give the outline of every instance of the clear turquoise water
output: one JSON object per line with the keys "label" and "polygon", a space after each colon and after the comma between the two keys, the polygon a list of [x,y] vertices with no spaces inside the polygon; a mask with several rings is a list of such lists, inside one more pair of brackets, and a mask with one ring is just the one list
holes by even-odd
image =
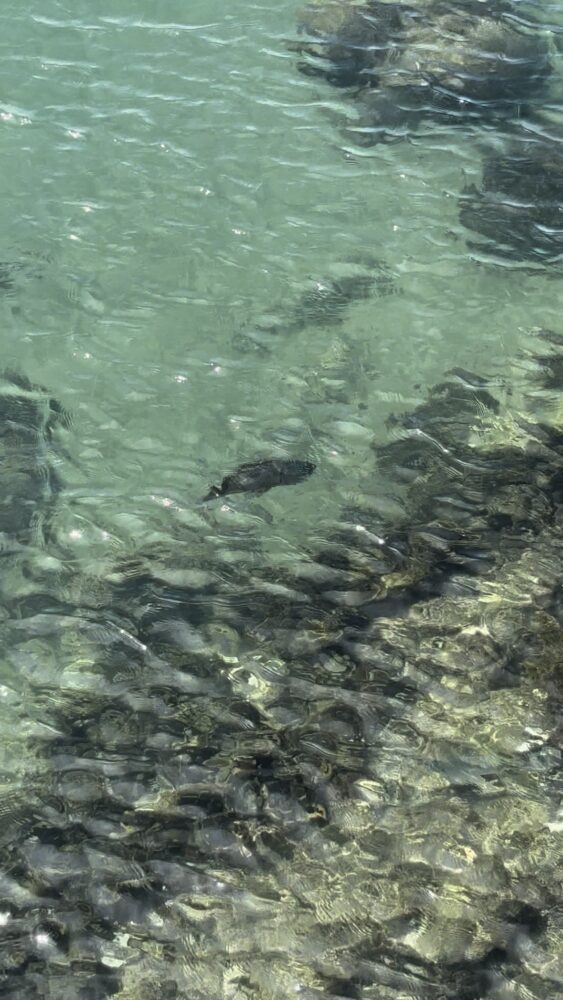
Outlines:
{"label": "clear turquoise water", "polygon": [[[6,360],[47,384],[77,416],[86,477],[105,485],[117,474],[124,501],[146,487],[173,492],[190,502],[231,464],[266,449],[289,420],[299,418],[320,460],[320,473],[311,485],[317,507],[331,489],[342,489],[342,464],[353,480],[362,464],[350,456],[351,444],[330,431],[330,415],[307,404],[300,380],[325,362],[331,334],[315,329],[285,338],[268,358],[241,355],[232,344],[235,334],[297,293],[309,276],[322,278],[334,262],[363,251],[383,260],[392,271],[401,294],[352,308],[345,336],[361,343],[369,376],[366,428],[377,433],[390,409],[421,395],[414,386],[432,383],[453,364],[509,370],[520,328],[556,324],[560,307],[558,285],[548,274],[522,275],[521,269],[483,268],[469,257],[457,215],[457,196],[465,176],[475,180],[481,167],[476,135],[426,125],[412,143],[366,151],[347,148],[327,115],[340,93],[299,75],[284,41],[295,33],[293,8],[201,6],[147,5],[142,13],[121,5],[95,15],[55,5],[3,13],[7,53],[2,69],[3,255],[40,254],[50,261],[43,279],[32,282],[4,307],[3,343]],[[345,418],[358,419],[353,390]],[[342,455],[331,462],[329,443]]]}
{"label": "clear turquoise water", "polygon": [[[372,441],[385,442],[388,414],[413,408],[454,364],[513,381],[516,359],[531,327],[560,327],[561,284],[558,272],[483,262],[468,250],[456,200],[464,181],[480,177],[479,130],[426,124],[409,142],[366,150],[347,146],[336,123],[344,100],[321,82],[300,75],[285,42],[296,33],[294,5],[145,0],[139,3],[6,3],[0,13],[4,54],[0,70],[0,260],[28,262],[13,290],[2,295],[2,363],[46,387],[74,416],[59,465],[65,485],[54,520],[54,547],[35,556],[40,570],[57,582],[65,567],[103,581],[118,561],[158,547],[218,579],[236,567],[242,546],[276,565],[300,558],[345,504],[365,495],[384,509],[395,503],[373,458]],[[191,889],[175,888],[150,919],[125,910],[102,925],[103,906],[86,887],[79,891],[102,923],[96,931],[108,946],[105,969],[119,970],[114,992],[124,999],[153,996],[127,980],[132,969],[149,967],[146,983],[169,978],[185,997],[336,996],[351,969],[325,958],[313,976],[305,973],[330,936],[335,948],[346,947],[347,900],[352,931],[374,903],[369,886],[355,909],[350,902],[363,862],[354,867],[341,838],[334,841],[343,910],[318,904],[332,893],[319,874],[332,843],[318,838],[307,857],[322,860],[293,881],[255,869],[240,879],[228,922],[202,918]],[[29,781],[46,766],[34,740],[50,726],[49,699],[90,697],[95,639],[78,635],[63,649],[37,626],[22,657],[7,652],[4,663],[2,782]],[[396,293],[351,304],[341,326],[311,326],[276,338],[269,353],[240,352],[240,335],[296,299],[309,280],[321,280],[339,263],[359,254],[381,260],[392,274]],[[538,806],[528,823],[546,827],[556,802],[526,774],[517,750],[530,727],[535,740],[543,725],[543,694],[535,692],[526,715],[518,698],[496,732],[495,704],[486,703],[473,748],[506,772],[511,796]],[[237,464],[264,455],[304,455],[317,463],[316,475],[300,487],[201,510],[199,498]],[[410,791],[432,781],[398,725],[385,750],[389,787],[364,786],[366,801],[397,805],[405,771]],[[79,994],[63,976],[83,958],[79,934],[71,958],[52,957],[37,973],[42,982],[35,993],[33,963],[9,997],[105,997],[108,984]],[[430,962],[442,958],[438,945],[467,888],[450,887],[444,915],[431,908],[417,946]],[[365,972],[348,997],[456,997],[456,993],[381,978],[375,987]],[[317,912],[316,938],[293,929],[294,911],[259,922],[258,914],[286,893],[295,908]],[[539,997],[542,960],[535,952],[515,994],[498,982],[490,997]],[[385,834],[398,839],[408,829],[408,863],[434,862],[416,843],[417,817],[410,813]],[[144,779],[140,769],[130,780],[129,804],[174,787],[175,777]],[[107,830],[85,824],[83,837],[93,885]],[[450,738],[445,719],[436,717],[435,745],[428,713],[420,739],[430,760],[441,760],[441,740]],[[158,925],[164,942],[177,937],[178,951],[169,968],[155,945],[149,961],[142,948]],[[336,369],[343,385],[337,401],[318,398],[318,378]],[[53,875],[51,904],[37,903],[38,919],[66,920]],[[252,706],[271,681],[255,680],[251,693],[228,670],[238,698]],[[436,863],[455,868],[438,831],[432,840]],[[469,809],[445,818],[462,836],[472,821]],[[555,51],[551,103],[561,100],[561,60]],[[238,974],[253,950],[266,956],[259,972]],[[469,866],[481,836],[476,828],[467,838],[463,863]],[[128,709],[142,717],[145,692],[140,680]],[[64,865],[71,849],[57,845],[63,857],[39,859],[37,868]],[[231,965],[224,957],[237,952],[237,919],[244,923],[245,947]],[[432,796],[421,807],[421,828],[432,830]],[[558,5],[539,12],[555,28],[563,19]],[[11,578],[16,596],[30,589],[16,567]],[[100,737],[100,757],[111,763],[115,744]],[[28,859],[43,835],[26,828]],[[545,993],[555,997],[563,979],[559,966]],[[196,970],[198,960],[222,974],[208,980]],[[403,912],[425,911],[431,889]],[[83,750],[79,736],[64,749],[78,760]],[[260,636],[245,637],[252,654],[261,655]],[[222,877],[220,860],[207,864],[209,878]],[[107,840],[120,844],[126,817]],[[474,880],[484,894],[488,875],[481,869]],[[384,919],[400,920],[387,899]],[[19,880],[16,863],[1,876]],[[304,701],[331,697],[313,690]],[[146,860],[151,858],[151,830],[147,831]],[[214,939],[207,952],[197,935]],[[127,881],[108,882],[119,893]]]}

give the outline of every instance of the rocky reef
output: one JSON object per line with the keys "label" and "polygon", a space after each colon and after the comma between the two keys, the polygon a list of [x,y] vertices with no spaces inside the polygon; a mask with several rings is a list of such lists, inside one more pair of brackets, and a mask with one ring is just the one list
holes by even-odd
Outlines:
{"label": "rocky reef", "polygon": [[358,122],[347,131],[355,143],[365,145],[392,140],[414,128],[426,117],[454,123],[500,116],[508,119],[522,114],[544,90],[551,71],[550,42],[547,33],[515,5],[504,0],[488,2],[450,2],[427,0],[412,4],[375,2],[355,3],[350,0],[318,0],[305,6],[298,21],[303,37],[292,45],[304,58],[298,67],[306,74],[322,76],[333,85],[349,88],[359,116]]}
{"label": "rocky reef", "polygon": [[[256,552],[229,569],[198,561],[196,546],[147,547],[101,579],[64,564],[43,589],[38,565],[34,600],[27,593],[2,621],[3,672],[11,695],[0,706],[13,757],[0,789],[1,995],[10,998],[245,998],[328,997],[505,1000],[511,996],[555,1000],[563,988],[560,835],[560,724],[563,636],[561,617],[563,416],[558,398],[563,342],[554,332],[536,330],[508,387],[461,370],[450,373],[414,411],[391,419],[388,438],[373,434],[373,491],[343,511],[337,522],[321,524],[301,555],[277,564]],[[401,516],[378,513],[377,493],[385,479],[392,487]]]}

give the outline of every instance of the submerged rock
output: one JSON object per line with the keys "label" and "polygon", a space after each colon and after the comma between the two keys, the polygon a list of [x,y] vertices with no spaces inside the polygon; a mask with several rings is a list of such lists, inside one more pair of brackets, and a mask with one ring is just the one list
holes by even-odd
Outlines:
{"label": "submerged rock", "polygon": [[35,385],[18,373],[7,371],[0,376],[0,465],[2,480],[2,496],[0,500],[0,534],[22,545],[47,530],[52,505],[61,485],[53,460],[52,443],[54,430],[58,426],[68,424],[68,415],[57,401],[43,387]]}
{"label": "submerged rock", "polygon": [[[526,361],[521,412],[511,409],[497,383],[460,371],[449,374],[418,408],[391,421],[388,440],[374,442],[373,491],[386,479],[398,501],[393,515],[358,499],[279,566],[260,554],[230,571],[179,573],[178,543],[151,563],[150,551],[109,587],[107,607],[51,612],[56,590],[45,598],[46,608],[2,623],[4,666],[41,724],[22,740],[38,778],[5,780],[0,797],[7,828],[0,840],[0,913],[7,944],[2,953],[0,984],[6,997],[51,992],[60,997],[229,997],[271,1000],[291,996],[445,1000],[525,996],[532,1000],[555,1000],[560,990],[561,874],[557,796],[560,765],[563,533],[563,410],[554,406],[554,387],[561,363],[561,339],[538,330]],[[196,562],[191,544],[180,557]]]}
{"label": "submerged rock", "polygon": [[398,47],[402,37],[403,25],[398,4],[380,2],[376,0],[366,3],[352,3],[345,0],[320,0],[309,4],[301,11],[299,28],[302,34],[309,36],[308,40],[293,45],[296,50],[309,57],[307,61],[299,64],[300,70],[306,74],[323,76],[333,85],[345,87],[354,86],[372,86],[378,81],[377,72],[390,57],[390,49]]}
{"label": "submerged rock", "polygon": [[465,187],[460,200],[460,221],[467,228],[486,239],[485,243],[469,245],[512,259],[526,261],[549,262],[559,258],[563,252],[563,140],[554,136],[523,133],[514,135],[506,141],[502,150],[490,152],[484,156],[481,186],[477,188],[473,185]]}
{"label": "submerged rock", "polygon": [[335,85],[355,88],[360,120],[349,132],[355,142],[366,145],[389,140],[427,117],[447,118],[451,122],[494,115],[515,115],[542,91],[551,72],[550,45],[545,33],[530,19],[525,19],[510,2],[446,2],[439,0],[411,4],[370,2],[357,5],[349,0],[318,0],[303,9],[299,27],[309,38],[292,46],[309,57],[300,67],[303,72],[319,74]]}

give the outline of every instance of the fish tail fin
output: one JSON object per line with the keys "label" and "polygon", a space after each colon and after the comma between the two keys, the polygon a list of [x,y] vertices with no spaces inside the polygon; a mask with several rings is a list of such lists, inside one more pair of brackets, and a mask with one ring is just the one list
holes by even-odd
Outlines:
{"label": "fish tail fin", "polygon": [[222,492],[220,487],[212,486],[209,491],[202,499],[202,503],[215,499],[221,496]]}

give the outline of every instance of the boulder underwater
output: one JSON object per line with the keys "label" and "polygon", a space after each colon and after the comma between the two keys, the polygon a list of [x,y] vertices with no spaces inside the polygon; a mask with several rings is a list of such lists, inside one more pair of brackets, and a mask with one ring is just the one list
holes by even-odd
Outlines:
{"label": "boulder underwater", "polygon": [[300,14],[299,30],[305,37],[290,44],[305,58],[298,68],[307,75],[319,75],[333,85],[348,88],[360,119],[345,130],[350,139],[360,146],[392,141],[415,127],[427,117],[453,124],[496,117],[513,118],[526,113],[544,91],[552,70],[550,34],[514,4],[500,0],[489,2],[446,2],[442,0],[422,0],[411,4],[368,2],[357,4],[347,0],[318,0],[307,5]]}
{"label": "boulder underwater", "polygon": [[357,4],[339,0],[322,0],[308,5],[299,13],[299,32],[308,38],[293,43],[291,47],[307,59],[299,64],[300,71],[307,75],[321,76],[334,86],[347,87],[369,86],[377,84],[377,72],[390,59],[390,50],[400,44],[403,34],[403,26],[399,5],[378,1]]}
{"label": "boulder underwater", "polygon": [[534,132],[524,129],[513,129],[500,148],[484,151],[481,186],[466,185],[460,199],[459,217],[462,224],[478,236],[484,238],[482,242],[470,241],[469,247],[516,261],[549,264],[561,259],[563,251],[563,137],[552,131]]}

